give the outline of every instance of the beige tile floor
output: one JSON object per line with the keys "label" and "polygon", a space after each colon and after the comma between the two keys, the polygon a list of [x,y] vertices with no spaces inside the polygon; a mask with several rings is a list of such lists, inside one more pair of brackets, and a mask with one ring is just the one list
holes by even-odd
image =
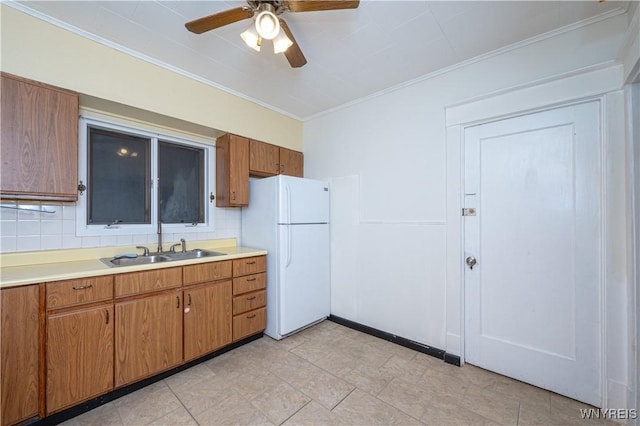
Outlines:
{"label": "beige tile floor", "polygon": [[65,425],[281,425],[440,425],[491,424],[514,425],[563,425],[603,422],[599,420],[583,421],[578,410],[589,407],[575,401],[470,365],[455,367],[437,359],[330,322],[325,321],[300,333],[279,341],[265,337],[118,399],[68,421]]}

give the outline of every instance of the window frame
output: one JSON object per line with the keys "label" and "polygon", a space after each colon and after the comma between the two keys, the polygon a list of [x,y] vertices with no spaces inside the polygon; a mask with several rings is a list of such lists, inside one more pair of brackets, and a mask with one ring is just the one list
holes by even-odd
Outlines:
{"label": "window frame", "polygon": [[79,180],[88,186],[89,146],[88,136],[90,127],[142,137],[150,139],[149,153],[151,158],[149,182],[150,180],[151,224],[126,224],[120,223],[109,226],[103,224],[95,225],[88,224],[88,195],[89,187],[84,193],[79,195],[75,210],[76,222],[76,236],[86,237],[90,236],[99,237],[138,235],[155,235],[157,231],[158,213],[158,195],[159,141],[168,142],[204,150],[204,171],[203,194],[205,223],[194,224],[190,223],[180,223],[162,224],[162,232],[168,234],[210,233],[215,231],[214,221],[215,204],[211,201],[210,196],[215,191],[215,140],[207,141],[203,138],[197,138],[191,135],[178,135],[148,126],[139,126],[134,123],[129,125],[87,116],[81,116],[79,122]]}

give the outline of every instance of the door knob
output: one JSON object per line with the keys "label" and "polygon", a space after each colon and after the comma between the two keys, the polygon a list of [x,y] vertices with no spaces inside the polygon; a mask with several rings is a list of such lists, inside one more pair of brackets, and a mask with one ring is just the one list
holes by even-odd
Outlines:
{"label": "door knob", "polygon": [[472,270],[474,266],[475,266],[477,262],[475,258],[476,257],[470,256],[466,258],[466,263],[470,268]]}

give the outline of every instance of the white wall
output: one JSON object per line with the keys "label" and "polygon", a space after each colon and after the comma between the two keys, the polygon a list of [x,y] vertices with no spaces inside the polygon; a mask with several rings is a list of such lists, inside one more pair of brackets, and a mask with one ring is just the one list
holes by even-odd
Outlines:
{"label": "white wall", "polygon": [[[448,300],[447,283],[455,273],[447,259],[451,238],[456,238],[459,222],[450,220],[460,212],[447,210],[447,201],[456,189],[450,184],[461,177],[446,166],[460,161],[459,152],[447,151],[445,108],[539,84],[557,78],[578,75],[598,64],[604,67],[611,66],[624,39],[628,16],[618,16],[610,19],[521,46],[516,49],[476,61],[318,117],[304,123],[305,172],[307,176],[332,179],[332,314],[457,354],[461,353],[460,302]],[[627,340],[615,337],[607,348],[622,354],[622,363],[626,365]],[[610,251],[625,254],[624,232],[612,224],[612,231],[620,242]],[[612,196],[610,209],[624,213],[625,198],[617,193]],[[611,273],[624,284],[627,264],[613,263]],[[612,140],[613,158],[617,158],[625,140]],[[625,122],[617,120],[609,131],[619,135]],[[619,184],[620,172],[607,177],[606,185]],[[626,329],[625,309],[613,321]],[[626,384],[626,366],[623,372],[615,371],[615,378]],[[581,85],[570,88],[576,98],[581,97]],[[622,68],[618,66],[617,79],[622,84]],[[619,104],[619,94],[613,97],[613,106]],[[616,300],[627,291],[623,286],[623,291],[615,293]],[[621,181],[624,188],[624,167]]]}

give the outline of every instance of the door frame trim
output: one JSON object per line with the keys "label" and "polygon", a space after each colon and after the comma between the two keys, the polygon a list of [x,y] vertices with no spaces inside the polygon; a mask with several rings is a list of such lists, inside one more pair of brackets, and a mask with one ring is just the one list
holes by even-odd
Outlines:
{"label": "door frame trim", "polygon": [[[465,129],[472,126],[573,105],[596,101],[600,108],[600,173],[601,189],[600,206],[601,210],[600,225],[601,244],[600,251],[601,273],[598,282],[599,287],[601,327],[601,408],[627,407],[627,398],[621,395],[627,384],[621,383],[610,384],[609,369],[614,361],[609,359],[608,320],[610,313],[607,309],[608,290],[613,281],[610,276],[607,247],[611,237],[608,228],[608,206],[612,203],[608,190],[611,186],[609,175],[611,171],[608,149],[613,138],[620,137],[619,121],[615,116],[620,108],[624,109],[619,96],[622,85],[622,70],[619,65],[606,68],[593,70],[577,75],[549,80],[533,87],[529,85],[446,108],[446,157],[447,173],[446,185],[447,195],[446,266],[446,342],[445,351],[460,356],[461,364],[464,365],[465,325],[464,252],[464,222],[460,213],[463,203]],[[616,387],[612,395],[610,395],[611,387]]]}

